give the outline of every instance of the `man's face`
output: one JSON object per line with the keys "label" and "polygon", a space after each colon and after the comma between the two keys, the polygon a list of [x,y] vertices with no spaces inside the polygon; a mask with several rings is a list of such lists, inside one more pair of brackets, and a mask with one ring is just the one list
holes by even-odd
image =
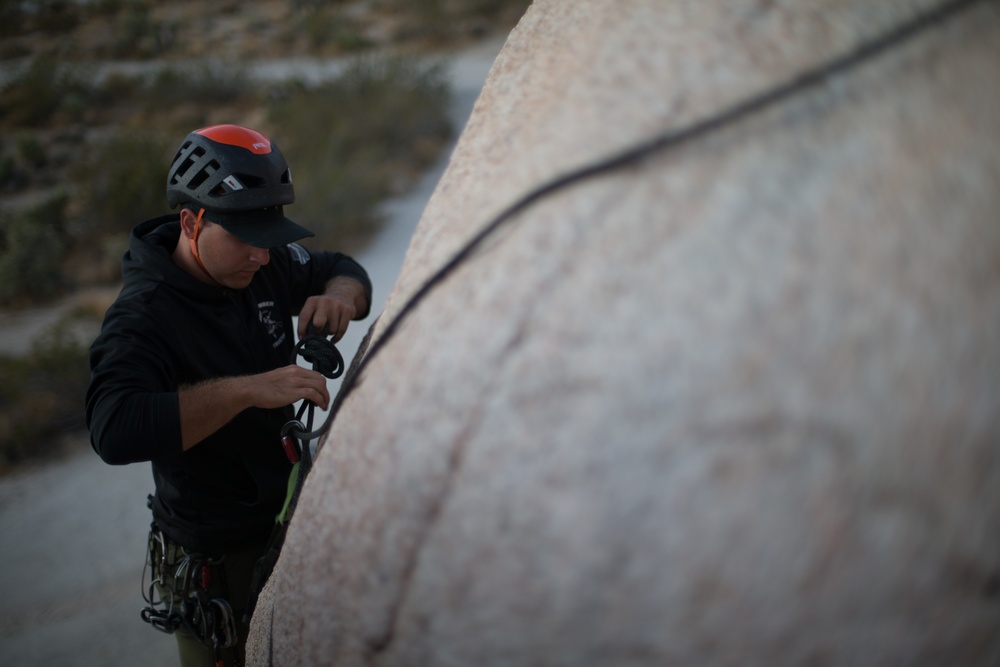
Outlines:
{"label": "man's face", "polygon": [[202,262],[215,281],[224,286],[233,289],[241,289],[247,287],[257,271],[270,261],[269,250],[255,247],[244,242],[229,233],[220,225],[212,223],[207,224],[203,219],[203,226],[197,241],[198,251]]}

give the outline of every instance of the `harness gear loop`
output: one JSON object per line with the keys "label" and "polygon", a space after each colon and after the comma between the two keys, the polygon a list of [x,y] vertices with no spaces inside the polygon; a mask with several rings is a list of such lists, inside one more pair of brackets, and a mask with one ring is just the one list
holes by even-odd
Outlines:
{"label": "harness gear loop", "polygon": [[[224,558],[191,553],[178,545],[170,543],[155,521],[151,523],[147,547],[147,557],[143,572],[143,597],[147,604],[140,612],[140,618],[159,631],[169,634],[186,627],[199,641],[212,646],[216,651],[236,646],[238,640],[234,616],[228,602],[222,598],[209,598],[209,589]],[[145,586],[148,571],[149,585]]]}

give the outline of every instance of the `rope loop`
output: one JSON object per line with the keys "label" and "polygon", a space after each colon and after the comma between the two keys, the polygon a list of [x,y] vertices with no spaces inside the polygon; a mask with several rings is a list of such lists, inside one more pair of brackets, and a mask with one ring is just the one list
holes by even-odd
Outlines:
{"label": "rope loop", "polygon": [[[336,379],[343,375],[346,368],[343,357],[329,337],[327,326],[317,333],[311,322],[307,328],[307,335],[300,339],[293,349],[290,363],[295,364],[298,356],[302,356],[305,361],[312,364],[312,369],[329,379]],[[301,450],[308,466],[309,462],[308,449],[308,442],[321,436],[329,426],[333,413],[332,409],[320,429],[313,431],[313,422],[316,405],[312,401],[304,400],[293,421],[286,423],[281,432],[281,437],[291,436],[301,441]]]}
{"label": "rope loop", "polygon": [[292,357],[292,363],[295,363],[295,357],[301,355],[305,361],[312,364],[312,369],[320,373],[329,379],[339,378],[345,370],[344,358],[332,342],[324,336],[311,334],[304,337],[296,344]]}

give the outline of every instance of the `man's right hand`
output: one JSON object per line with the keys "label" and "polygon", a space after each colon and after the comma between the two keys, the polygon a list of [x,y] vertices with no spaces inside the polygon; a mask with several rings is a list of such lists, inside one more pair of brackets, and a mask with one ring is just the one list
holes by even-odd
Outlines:
{"label": "man's right hand", "polygon": [[303,399],[308,400],[326,411],[330,398],[325,377],[319,373],[296,365],[290,365],[264,373],[243,378],[252,386],[253,406],[266,409],[283,407]]}
{"label": "man's right hand", "polygon": [[184,451],[191,448],[220,429],[246,408],[255,407],[266,409],[281,408],[303,399],[309,400],[326,411],[330,398],[325,378],[318,372],[295,365],[290,365],[256,375],[221,378],[182,388],[178,391],[182,444]]}

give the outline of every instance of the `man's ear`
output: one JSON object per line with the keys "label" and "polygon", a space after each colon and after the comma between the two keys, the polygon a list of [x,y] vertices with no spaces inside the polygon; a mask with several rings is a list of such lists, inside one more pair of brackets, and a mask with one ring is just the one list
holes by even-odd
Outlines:
{"label": "man's ear", "polygon": [[187,208],[182,208],[180,212],[180,222],[182,234],[189,239],[193,238],[194,234],[197,217],[194,212]]}

